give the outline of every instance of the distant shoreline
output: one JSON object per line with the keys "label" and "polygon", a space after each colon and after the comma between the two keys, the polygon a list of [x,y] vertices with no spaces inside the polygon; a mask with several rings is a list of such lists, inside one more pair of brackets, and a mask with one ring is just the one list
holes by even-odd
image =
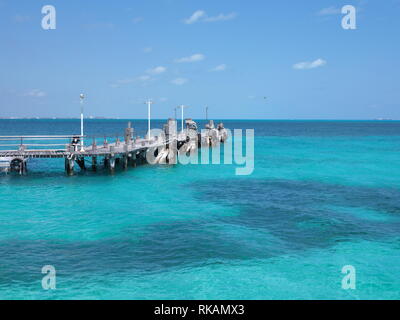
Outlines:
{"label": "distant shoreline", "polygon": [[[388,119],[384,118],[370,119],[255,119],[227,118],[214,118],[216,119],[226,121],[328,121],[346,121],[350,122],[355,121],[360,121],[383,122],[393,122],[400,121],[400,119]],[[81,118],[75,117],[71,118],[65,117],[30,117],[0,117],[0,120],[78,120]],[[86,118],[84,120],[107,120],[130,121],[147,121],[147,118],[132,118],[94,117]],[[167,118],[155,118],[151,121],[163,121]],[[194,120],[203,121],[207,121],[207,119],[201,119],[193,118]],[[176,119],[180,121],[180,118]]]}

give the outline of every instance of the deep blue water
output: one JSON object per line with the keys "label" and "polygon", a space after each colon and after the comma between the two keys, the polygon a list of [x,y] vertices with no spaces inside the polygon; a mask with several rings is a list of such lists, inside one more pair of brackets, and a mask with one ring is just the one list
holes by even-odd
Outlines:
{"label": "deep blue water", "polygon": [[[255,129],[255,170],[251,176],[235,176],[235,165],[208,165],[142,166],[110,175],[103,171],[79,173],[72,177],[65,176],[63,160],[31,160],[28,165],[28,176],[0,175],[0,299],[98,299],[102,298],[161,299],[400,299],[400,121],[273,121],[225,120],[225,127],[232,129]],[[79,120],[0,120],[0,135],[66,134],[79,133]],[[127,120],[88,120],[85,134],[96,137],[122,135]],[[57,290],[43,291],[41,267],[52,264],[57,270]],[[356,290],[344,290],[341,286],[342,277],[341,268],[349,264],[356,268]],[[131,120],[139,135],[145,134],[147,122],[143,120]],[[165,120],[153,121],[153,127],[161,128]]]}

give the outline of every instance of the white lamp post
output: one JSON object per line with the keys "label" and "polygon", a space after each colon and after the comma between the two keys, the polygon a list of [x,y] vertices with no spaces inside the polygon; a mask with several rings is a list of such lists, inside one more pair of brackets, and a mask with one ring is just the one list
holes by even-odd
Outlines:
{"label": "white lamp post", "polygon": [[83,114],[84,108],[83,101],[85,97],[84,94],[80,94],[81,113],[81,150],[82,152],[85,151],[84,148],[84,126],[83,121],[84,117]]}
{"label": "white lamp post", "polygon": [[151,136],[150,132],[151,128],[151,106],[154,102],[153,101],[149,99],[145,104],[147,104],[148,108],[148,139],[150,142]]}
{"label": "white lamp post", "polygon": [[181,124],[182,134],[184,131],[184,108],[187,108],[187,106],[182,105],[178,107],[181,108]]}

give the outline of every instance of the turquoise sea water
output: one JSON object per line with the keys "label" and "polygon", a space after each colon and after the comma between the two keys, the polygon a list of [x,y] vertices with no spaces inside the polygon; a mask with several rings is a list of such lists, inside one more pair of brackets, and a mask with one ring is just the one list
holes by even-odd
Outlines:
{"label": "turquoise sea water", "polygon": [[[255,128],[255,170],[251,176],[235,176],[235,165],[143,166],[117,172],[113,177],[105,172],[79,173],[72,177],[65,177],[63,160],[33,160],[28,163],[28,176],[0,175],[0,299],[291,299],[400,299],[400,121],[225,121],[225,126],[232,129]],[[79,131],[79,122],[75,120],[0,120],[0,135],[23,134],[65,134]],[[87,133],[94,135],[121,133],[127,124],[122,120],[92,120],[87,122]],[[41,267],[52,264],[57,270],[57,290],[43,291]],[[357,290],[343,290],[341,268],[352,264],[356,269]],[[132,120],[138,133],[143,135],[147,122]],[[161,128],[163,121],[156,121],[153,126]]]}

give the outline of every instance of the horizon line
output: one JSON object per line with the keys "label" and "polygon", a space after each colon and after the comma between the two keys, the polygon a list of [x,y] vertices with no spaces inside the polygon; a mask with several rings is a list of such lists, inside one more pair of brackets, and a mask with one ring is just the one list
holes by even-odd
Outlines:
{"label": "horizon line", "polygon": [[[203,121],[214,120],[214,119],[221,120],[233,121],[237,120],[246,121],[400,121],[400,119],[382,118],[317,118],[254,118],[222,118],[216,117],[212,119],[186,117],[185,119],[190,119]],[[0,117],[0,120],[79,120],[79,117],[49,117]],[[146,118],[140,118],[100,117],[86,117],[85,120],[149,120]],[[170,119],[174,119],[171,116],[166,118],[152,118],[151,121],[162,121]],[[181,118],[176,118],[177,122],[181,120]]]}

